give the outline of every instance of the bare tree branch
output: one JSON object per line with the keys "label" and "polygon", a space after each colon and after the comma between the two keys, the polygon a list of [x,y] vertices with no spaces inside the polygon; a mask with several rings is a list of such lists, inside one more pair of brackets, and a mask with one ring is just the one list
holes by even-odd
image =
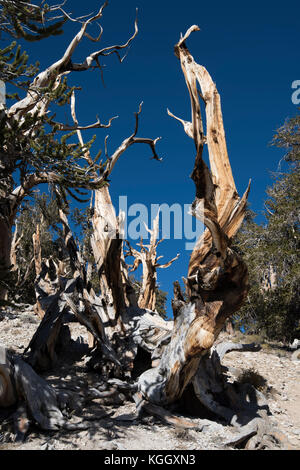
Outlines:
{"label": "bare tree branch", "polygon": [[[33,81],[26,97],[13,105],[8,111],[8,116],[15,116],[15,118],[19,118],[27,112],[34,112],[36,107],[41,99],[38,92],[38,89],[47,87],[51,81],[56,79],[59,81],[61,76],[66,73],[73,71],[84,71],[94,67],[92,62],[96,63],[95,67],[98,67],[97,60],[100,56],[105,56],[114,53],[118,53],[119,50],[127,48],[134,39],[138,33],[137,18],[135,20],[135,28],[134,32],[127,42],[121,45],[116,45],[107,47],[94,52],[87,56],[83,62],[78,64],[73,64],[72,57],[76,49],[85,35],[86,37],[86,31],[89,25],[102,17],[104,8],[109,4],[106,0],[99,10],[97,14],[86,20],[82,25],[79,31],[71,41],[60,59],[38,74]],[[48,102],[43,105],[44,114],[46,111]],[[102,34],[100,34],[97,39],[100,40]]]}
{"label": "bare tree branch", "polygon": [[67,124],[59,123],[52,121],[53,124],[57,126],[59,131],[67,131],[80,130],[78,131],[84,130],[98,128],[107,128],[111,127],[111,123],[113,120],[118,118],[118,116],[113,116],[115,117],[110,118],[108,124],[102,124],[99,118],[97,116],[97,122],[94,123],[86,126],[81,126],[77,125],[72,126]]}

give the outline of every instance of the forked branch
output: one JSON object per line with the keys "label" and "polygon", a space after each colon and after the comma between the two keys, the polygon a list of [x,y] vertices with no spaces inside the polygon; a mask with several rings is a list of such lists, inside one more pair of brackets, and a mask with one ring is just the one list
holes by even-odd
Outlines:
{"label": "forked branch", "polygon": [[85,36],[94,42],[100,41],[102,33],[96,39],[91,37],[87,32],[88,26],[101,18],[103,13],[104,8],[109,4],[106,0],[96,14],[83,22],[80,29],[71,41],[60,59],[38,74],[34,79],[25,98],[14,104],[8,111],[8,116],[14,116],[17,120],[29,112],[33,113],[37,110],[45,114],[49,103],[44,94],[40,94],[40,90],[47,87],[53,80],[55,88],[59,84],[62,76],[73,71],[85,71],[92,68],[99,68],[99,57],[110,55],[114,53],[120,58],[119,51],[128,47],[134,39],[138,33],[137,16],[134,25],[134,32],[124,44],[111,46],[100,49],[91,53],[80,63],[73,63],[72,58],[75,51]]}
{"label": "forked branch", "polygon": [[159,228],[159,212],[153,221],[153,225],[151,230],[145,225],[147,231],[151,234],[149,246],[144,244],[142,239],[140,242],[140,250],[135,249],[130,246],[129,242],[127,242],[128,249],[125,255],[134,257],[134,262],[131,268],[131,272],[135,271],[141,263],[143,271],[142,277],[142,285],[138,301],[138,306],[141,308],[146,308],[155,312],[156,304],[157,274],[157,269],[159,268],[163,269],[169,267],[174,261],[178,259],[179,254],[168,262],[163,264],[158,263],[158,259],[162,258],[157,256],[157,247],[164,239],[158,240]]}

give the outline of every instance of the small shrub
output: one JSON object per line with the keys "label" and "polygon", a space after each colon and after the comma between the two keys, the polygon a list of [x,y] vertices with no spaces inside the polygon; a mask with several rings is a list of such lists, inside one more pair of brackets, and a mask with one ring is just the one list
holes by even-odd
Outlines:
{"label": "small shrub", "polygon": [[261,344],[261,348],[265,351],[263,352],[268,352],[272,353],[273,351],[273,350],[270,344],[266,343],[262,343],[264,344]]}
{"label": "small shrub", "polygon": [[262,344],[265,342],[265,338],[263,334],[250,334],[244,336],[244,342],[247,344],[256,343],[261,345]]}
{"label": "small shrub", "polygon": [[267,387],[267,381],[258,371],[253,368],[249,368],[241,373],[237,378],[237,382],[241,384],[246,384],[246,383],[250,384],[260,391],[266,391]]}
{"label": "small shrub", "polygon": [[195,441],[195,439],[187,429],[183,429],[177,428],[178,429],[174,429],[174,433],[176,438],[182,441]]}

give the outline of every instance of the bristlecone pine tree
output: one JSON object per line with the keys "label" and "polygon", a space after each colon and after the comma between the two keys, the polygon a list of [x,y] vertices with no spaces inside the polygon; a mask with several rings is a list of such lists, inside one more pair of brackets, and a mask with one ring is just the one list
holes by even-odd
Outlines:
{"label": "bristlecone pine tree", "polygon": [[[102,55],[114,53],[127,46],[136,35],[138,29],[125,45],[102,49],[92,54],[81,64],[72,63],[72,54],[86,32],[88,25],[102,16],[106,2],[95,16],[85,21],[60,60],[37,75],[33,82],[34,90],[10,108],[2,110],[8,136],[11,125],[18,136],[14,142],[28,145],[28,138],[32,139],[25,153],[9,146],[10,142],[6,136],[2,165],[10,175],[10,162],[35,169],[31,174],[23,171],[24,177],[20,188],[13,190],[11,185],[4,186],[2,199],[7,218],[12,222],[16,206],[34,184],[45,180],[67,186],[71,178],[75,187],[84,186],[94,187],[91,245],[99,277],[100,295],[96,295],[89,281],[87,268],[77,247],[66,216],[66,206],[60,185],[55,186],[65,248],[68,252],[71,275],[67,276],[52,259],[43,259],[36,236],[35,259],[37,268],[36,295],[41,322],[24,353],[24,361],[0,349],[0,405],[9,406],[16,402],[20,405],[17,416],[22,416],[22,422],[30,419],[44,429],[73,428],[60,410],[67,398],[45,382],[35,371],[48,369],[56,362],[57,344],[63,326],[71,317],[87,327],[91,337],[90,366],[101,376],[102,388],[94,397],[109,396],[118,388],[135,401],[138,413],[151,413],[169,423],[185,427],[199,427],[199,423],[173,415],[167,408],[171,405],[173,409],[189,408],[189,412],[201,416],[205,410],[211,417],[241,428],[230,445],[246,444],[248,448],[269,447],[276,442],[266,415],[266,401],[250,384],[229,384],[222,372],[221,361],[225,353],[234,349],[255,350],[255,345],[214,344],[226,320],[240,308],[248,292],[248,278],[247,267],[239,255],[230,248],[230,241],[242,224],[249,188],[241,199],[237,194],[227,152],[219,94],[207,70],[195,62],[186,45],[189,34],[200,29],[193,25],[175,46],[175,53],[180,62],[190,96],[192,115],[191,122],[169,115],[181,122],[187,135],[194,140],[196,154],[192,178],[195,184],[195,198],[191,208],[194,216],[203,219],[207,228],[192,252],[186,276],[186,297],[182,294],[178,282],[174,283],[173,321],[165,321],[155,310],[156,269],[168,267],[176,258],[161,266],[156,255],[158,218],[152,225],[150,246],[140,245],[140,251],[129,248],[130,253],[143,267],[143,284],[138,298],[131,282],[123,248],[123,214],[116,215],[111,200],[107,179],[118,159],[129,146],[139,142],[151,146],[154,158],[158,159],[155,147],[156,140],[137,137],[140,109],[136,114],[135,130],[119,147],[100,170],[92,160],[88,147],[83,148],[85,161],[90,165],[88,172],[77,163],[75,155],[82,156],[83,140],[75,112],[74,90],[66,92],[71,99],[71,107],[74,124],[69,130],[76,130],[80,143],[66,164],[65,155],[71,151],[66,143],[57,143],[43,132],[43,127],[35,124],[46,121],[57,132],[66,128],[46,117],[45,112],[59,87],[64,87],[63,76],[65,72],[88,69]],[[201,98],[205,105],[206,126],[203,125],[197,83],[201,89]],[[205,144],[208,148],[210,170],[201,157]],[[37,158],[48,171],[35,170]],[[62,160],[56,157],[61,145],[65,145]],[[53,160],[62,171],[58,173],[53,168]],[[99,122],[88,127],[103,127]],[[40,99],[40,89],[46,90]]]}
{"label": "bristlecone pine tree", "polygon": [[[12,88],[23,89],[26,97],[20,99],[17,93],[10,93],[6,98],[14,103],[7,107],[3,101],[0,105],[0,223],[0,255],[1,271],[7,276],[10,266],[10,256],[12,236],[12,230],[19,207],[35,186],[44,183],[55,184],[68,190],[73,187],[76,192],[79,188],[94,189],[103,185],[113,160],[109,159],[105,165],[99,164],[100,151],[93,160],[87,153],[96,137],[85,143],[81,140],[77,143],[70,143],[69,139],[80,130],[105,128],[109,128],[114,118],[111,118],[107,124],[101,123],[99,117],[94,123],[84,126],[80,125],[77,120],[71,125],[55,121],[53,106],[65,106],[71,101],[72,113],[75,101],[75,87],[68,87],[66,75],[74,71],[81,72],[96,68],[101,70],[100,57],[115,54],[121,59],[121,51],[127,48],[138,33],[137,21],[135,21],[134,32],[125,44],[109,46],[92,52],[80,63],[73,62],[72,58],[83,38],[87,38],[94,43],[100,41],[102,33],[95,39],[87,31],[87,27],[101,18],[107,1],[96,14],[85,21],[80,20],[81,28],[60,58],[43,71],[38,72],[38,64],[28,66],[28,56],[15,41],[0,51],[0,79]],[[51,8],[46,5],[39,7],[29,3],[0,1],[0,30],[26,40],[40,40],[51,35],[61,33],[61,27],[69,17],[64,11],[61,5]],[[62,20],[53,22],[53,13],[61,12]],[[0,284],[0,299],[6,296],[6,287]],[[50,26],[43,26],[49,13]],[[155,151],[152,139],[145,139]],[[133,143],[133,138],[127,145]],[[100,178],[101,171],[104,176]]]}
{"label": "bristlecone pine tree", "polygon": [[268,198],[265,203],[265,213],[266,223],[259,225],[255,223],[252,216],[246,218],[245,222],[234,243],[237,249],[242,253],[249,267],[249,276],[251,288],[247,300],[237,316],[237,321],[250,331],[262,333],[272,340],[278,340],[288,343],[300,337],[300,297],[299,282],[300,278],[299,257],[299,233],[300,173],[299,169],[300,151],[300,117],[298,115],[286,121],[277,132],[273,140],[273,144],[285,149],[281,171],[274,174],[274,183],[267,191]]}

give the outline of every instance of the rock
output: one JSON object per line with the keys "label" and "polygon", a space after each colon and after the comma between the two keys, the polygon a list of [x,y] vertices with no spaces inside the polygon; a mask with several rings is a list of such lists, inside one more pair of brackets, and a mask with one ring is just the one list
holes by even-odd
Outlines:
{"label": "rock", "polygon": [[40,448],[40,450],[52,450],[54,449],[54,445],[51,444],[47,442],[43,444],[42,444]]}
{"label": "rock", "polygon": [[291,349],[296,350],[299,348],[300,348],[300,341],[299,339],[295,339],[291,345],[290,346]]}
{"label": "rock", "polygon": [[291,360],[294,361],[299,361],[300,359],[300,349],[299,351],[298,349],[294,351],[291,356]]}
{"label": "rock", "polygon": [[224,429],[222,424],[204,419],[200,422],[199,430],[204,433],[208,432],[209,433],[214,433]]}
{"label": "rock", "polygon": [[283,433],[279,431],[276,431],[272,433],[272,434],[275,439],[280,445],[284,450],[294,450],[293,446],[291,444],[288,440],[286,435]]}

